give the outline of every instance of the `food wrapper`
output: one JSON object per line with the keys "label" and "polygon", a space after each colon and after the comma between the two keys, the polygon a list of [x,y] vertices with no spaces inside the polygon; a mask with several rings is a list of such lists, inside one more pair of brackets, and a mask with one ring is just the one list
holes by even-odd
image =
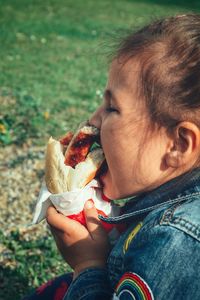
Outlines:
{"label": "food wrapper", "polygon": [[[84,205],[87,200],[92,199],[97,210],[104,216],[111,216],[111,217],[119,215],[120,209],[119,207],[113,204],[108,200],[105,199],[102,194],[102,190],[97,180],[94,179],[82,189],[76,189],[72,191],[58,194],[51,194],[48,190],[45,183],[43,183],[40,191],[38,199],[36,205],[33,219],[32,224],[36,224],[42,221],[46,216],[46,212],[49,206],[53,204],[57,211],[61,213],[66,216],[72,216],[74,220],[83,210]],[[115,239],[119,236],[119,232],[116,225],[106,224],[105,222],[104,227],[109,233],[111,240]]]}

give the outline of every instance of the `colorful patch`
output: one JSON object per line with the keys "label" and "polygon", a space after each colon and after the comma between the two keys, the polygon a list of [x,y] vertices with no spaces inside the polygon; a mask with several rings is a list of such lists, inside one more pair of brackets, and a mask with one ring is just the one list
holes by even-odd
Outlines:
{"label": "colorful patch", "polygon": [[118,284],[116,288],[116,292],[113,299],[117,299],[122,300],[122,299],[127,300],[133,300],[131,299],[138,300],[151,300],[155,299],[149,287],[143,279],[138,275],[134,273],[128,272],[123,275]]}
{"label": "colorful patch", "polygon": [[140,230],[142,226],[142,222],[140,222],[131,232],[125,242],[123,247],[123,251],[124,255],[126,251],[127,251],[130,244],[133,239],[139,231]]}

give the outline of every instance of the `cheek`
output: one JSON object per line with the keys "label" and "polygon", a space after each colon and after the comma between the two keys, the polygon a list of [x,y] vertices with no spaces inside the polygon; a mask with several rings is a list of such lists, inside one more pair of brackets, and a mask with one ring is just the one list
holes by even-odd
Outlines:
{"label": "cheek", "polygon": [[124,185],[126,181],[130,180],[131,177],[132,179],[137,172],[135,170],[139,171],[138,147],[136,145],[132,145],[132,146],[127,142],[123,143],[119,143],[114,140],[110,138],[106,144],[104,148],[105,150],[105,154],[110,174],[114,182],[119,185]]}
{"label": "cheek", "polygon": [[142,153],[140,163],[140,172],[144,183],[148,184],[152,184],[158,180],[164,168],[164,164],[162,162],[162,158],[163,154],[160,143],[158,142],[159,143],[155,143],[148,146],[148,144]]}
{"label": "cheek", "polygon": [[103,127],[101,131],[101,141],[104,152],[107,159],[108,161],[109,159],[108,163],[114,162],[118,164],[118,162],[122,159],[123,159],[124,154],[124,150],[126,149],[124,141],[124,136],[121,132],[120,130],[116,130],[116,128],[110,126],[109,128],[107,127]]}
{"label": "cheek", "polygon": [[119,143],[120,135],[120,134],[114,125],[114,123],[109,121],[110,120],[105,120],[102,124],[100,134],[101,141],[103,148],[107,149],[108,147],[108,150],[110,145],[111,149],[113,144],[117,145]]}
{"label": "cheek", "polygon": [[[134,164],[134,162],[137,157],[138,151],[139,153],[140,136],[138,136],[138,131],[133,128],[129,126],[123,126],[123,122],[114,122],[105,121],[101,128],[101,140],[102,146],[106,156],[106,158],[110,160],[108,163],[112,163],[118,166],[126,168],[132,164]],[[120,123],[120,127],[119,124]]]}

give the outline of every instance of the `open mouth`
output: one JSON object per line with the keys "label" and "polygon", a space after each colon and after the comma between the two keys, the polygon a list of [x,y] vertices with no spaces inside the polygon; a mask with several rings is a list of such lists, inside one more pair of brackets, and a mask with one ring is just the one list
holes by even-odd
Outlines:
{"label": "open mouth", "polygon": [[96,175],[96,176],[98,179],[102,187],[103,185],[104,187],[103,178],[107,172],[108,170],[108,166],[106,161],[105,159],[101,166],[97,174]]}

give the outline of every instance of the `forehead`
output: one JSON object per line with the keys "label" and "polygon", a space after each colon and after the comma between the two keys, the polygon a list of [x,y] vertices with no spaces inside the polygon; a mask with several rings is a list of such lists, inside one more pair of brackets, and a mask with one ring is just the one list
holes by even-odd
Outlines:
{"label": "forehead", "polygon": [[121,110],[127,119],[128,124],[129,122],[134,120],[133,124],[134,123],[139,120],[144,119],[148,120],[148,112],[145,105],[145,102],[142,96],[140,86],[140,72],[141,74],[139,62],[133,59],[130,59],[124,62],[118,60],[114,60],[111,65],[108,80],[107,89],[111,91],[112,95],[114,95],[113,102],[116,102],[118,106]]}
{"label": "forehead", "polygon": [[126,61],[124,60],[126,59],[122,59],[118,58],[120,59],[115,59],[111,64],[109,71],[108,84],[108,86],[116,90],[117,89],[126,89],[131,92],[131,91],[135,93],[140,90],[139,89],[139,79],[140,67],[139,62],[135,59],[130,59]]}

